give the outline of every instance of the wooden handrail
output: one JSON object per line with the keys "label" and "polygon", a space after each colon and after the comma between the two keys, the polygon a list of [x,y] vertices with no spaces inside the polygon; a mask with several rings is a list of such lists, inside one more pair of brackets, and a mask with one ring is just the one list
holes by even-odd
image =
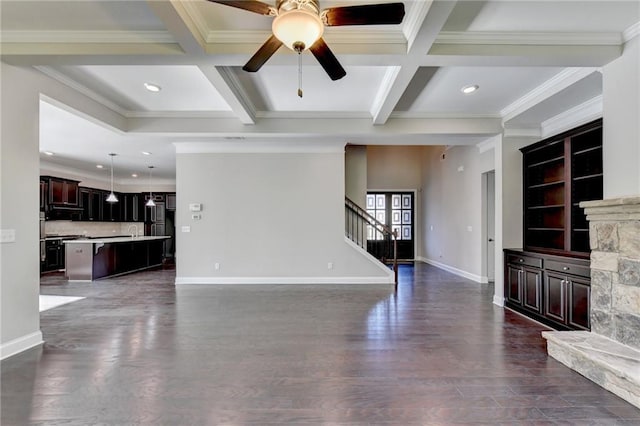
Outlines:
{"label": "wooden handrail", "polygon": [[[388,226],[379,221],[365,210],[347,197],[345,197],[345,208],[366,224],[374,227],[376,231],[393,238],[393,264],[395,289],[397,292],[398,278],[397,249],[397,231],[392,229]],[[349,224],[345,222],[345,231],[350,239],[366,249],[368,248],[366,244],[356,240],[354,240],[352,233],[353,229],[348,228]],[[356,224],[356,230],[360,231],[364,231],[364,225]],[[384,258],[380,260],[384,263]]]}

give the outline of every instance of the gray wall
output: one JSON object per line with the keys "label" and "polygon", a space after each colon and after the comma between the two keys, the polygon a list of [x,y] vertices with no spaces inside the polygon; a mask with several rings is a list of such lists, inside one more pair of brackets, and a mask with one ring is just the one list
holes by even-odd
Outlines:
{"label": "gray wall", "polygon": [[604,199],[609,198],[636,195],[640,194],[640,41],[640,37],[636,38],[625,45],[623,55],[603,68],[603,159]]}
{"label": "gray wall", "polygon": [[[366,254],[357,250],[344,240],[344,151],[341,145],[334,153],[178,153],[177,158],[177,283],[328,282],[391,282],[390,272]],[[189,203],[203,203],[202,220],[193,220],[188,209]],[[191,226],[191,233],[181,232],[183,226]]]}
{"label": "gray wall", "polygon": [[364,208],[366,203],[367,183],[367,147],[358,145],[347,145],[345,148],[345,192],[346,196],[360,206]]}
{"label": "gray wall", "polygon": [[368,190],[418,190],[421,186],[421,170],[423,165],[421,164],[420,157],[423,147],[421,146],[378,146],[372,145],[367,147],[367,186]]}
{"label": "gray wall", "polygon": [[475,146],[459,146],[446,150],[443,146],[424,147],[422,159],[423,165],[423,181],[422,202],[424,235],[420,252],[424,261],[448,268],[468,278],[478,281],[482,281],[482,253],[484,241],[482,239],[482,182],[481,175],[488,166],[490,153],[481,155]]}
{"label": "gray wall", "polygon": [[42,338],[39,328],[39,161],[39,105],[41,95],[59,101],[116,128],[124,129],[124,118],[64,85],[50,79],[32,68],[15,67],[1,62],[1,79],[0,200],[0,229],[15,231],[15,242],[0,244],[0,308],[0,357],[6,357],[40,343]]}

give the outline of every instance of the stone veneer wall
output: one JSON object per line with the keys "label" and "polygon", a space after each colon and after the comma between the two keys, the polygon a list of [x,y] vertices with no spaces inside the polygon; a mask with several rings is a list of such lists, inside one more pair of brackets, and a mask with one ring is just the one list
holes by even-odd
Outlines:
{"label": "stone veneer wall", "polygon": [[591,328],[592,332],[609,338],[640,351],[640,197],[629,197],[609,200],[581,202],[590,224],[591,270]]}

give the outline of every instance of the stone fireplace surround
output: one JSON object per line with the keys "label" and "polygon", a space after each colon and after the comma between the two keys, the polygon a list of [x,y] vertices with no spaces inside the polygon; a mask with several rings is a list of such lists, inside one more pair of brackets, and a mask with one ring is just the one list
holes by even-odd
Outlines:
{"label": "stone fireplace surround", "polygon": [[640,196],[596,201],[583,202],[579,205],[584,208],[590,225],[591,271],[591,310],[590,315],[591,331],[543,332],[549,355],[608,390],[640,408]]}

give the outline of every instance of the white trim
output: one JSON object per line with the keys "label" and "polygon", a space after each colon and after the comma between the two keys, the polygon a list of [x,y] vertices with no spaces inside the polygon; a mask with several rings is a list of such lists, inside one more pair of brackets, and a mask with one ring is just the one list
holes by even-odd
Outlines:
{"label": "white trim", "polygon": [[414,6],[407,15],[402,30],[407,41],[407,50],[410,50],[414,43],[421,29],[434,0],[426,0],[419,2],[413,2]]}
{"label": "white trim", "polygon": [[237,118],[237,117],[232,110],[220,110],[216,111],[126,111],[122,114],[127,118],[204,118],[220,119],[233,118]]}
{"label": "white trim", "polygon": [[[174,7],[176,7],[176,4],[182,7],[181,8],[188,16],[198,32],[202,40],[207,40],[207,35],[212,31],[208,25],[207,21],[204,17],[198,10],[195,6],[195,2],[187,1],[180,1],[182,2],[174,2]],[[180,15],[180,10],[178,10],[178,14]]]}
{"label": "white trim", "polygon": [[501,110],[500,113],[504,123],[512,119],[566,88],[585,78],[599,69],[594,67],[582,68],[575,68],[566,68],[554,76],[526,94]]}
{"label": "white trim", "polygon": [[390,114],[390,118],[405,119],[490,119],[494,120],[498,119],[502,119],[502,115],[498,114],[484,113],[467,113],[443,112],[435,113],[437,112],[417,111],[395,111]]}
{"label": "white trim", "polygon": [[383,285],[393,285],[393,280],[386,277],[176,277],[175,281],[175,285],[279,285],[277,284],[286,285],[321,284],[323,285],[332,284]]}
{"label": "white trim", "polygon": [[420,257],[416,257],[416,260],[426,263],[444,270],[467,279],[474,281],[478,283],[484,284],[488,283],[487,277],[482,277],[482,276],[465,271],[437,261],[419,256]]}
{"label": "white trim", "polygon": [[544,45],[548,46],[587,45],[593,46],[596,45],[613,46],[622,44],[621,33],[611,32],[592,33],[580,32],[505,32],[494,32],[484,31],[480,32],[470,31],[442,31],[438,36],[435,43],[440,44],[481,45]]}
{"label": "white trim", "polygon": [[174,142],[177,154],[221,153],[344,153],[345,142],[322,141],[301,143],[300,141],[292,141],[286,140],[262,142],[249,140],[245,140],[241,144],[236,141],[194,142]]}
{"label": "white trim", "polygon": [[498,135],[487,139],[475,145],[479,149],[479,153],[482,153],[495,149],[497,136],[498,138],[502,135]]}
{"label": "white trim", "polygon": [[639,21],[632,25],[623,32],[622,37],[623,42],[626,43],[639,36],[640,34],[640,21]]}
{"label": "white trim", "polygon": [[287,120],[296,119],[372,119],[371,113],[358,111],[256,111],[255,116],[262,119],[289,119]]}
{"label": "white trim", "polygon": [[26,31],[16,30],[0,31],[0,41],[3,43],[40,43],[44,44],[59,43],[76,43],[80,44],[101,43],[125,43],[129,44],[140,43],[148,44],[167,43],[176,43],[175,38],[167,31],[98,31],[94,30],[66,31],[42,31],[32,30]]}
{"label": "white trim", "polygon": [[402,68],[401,66],[388,66],[384,76],[378,87],[379,87],[371,106],[370,113],[373,118],[374,124],[385,124],[382,122],[378,122],[378,118],[383,107],[387,99]]}
{"label": "white trim", "polygon": [[[391,31],[360,30],[356,31],[348,29],[340,29],[336,27],[332,27],[330,33],[325,33],[324,38],[327,43],[332,45],[349,44],[357,44],[374,45],[387,44],[406,45],[407,41],[401,30]],[[204,38],[208,44],[251,44],[262,43],[273,34],[269,31],[255,30],[234,31],[216,30],[209,30]]]}
{"label": "white trim", "polygon": [[603,96],[599,95],[587,101],[557,115],[546,120],[541,123],[542,135],[543,138],[557,134],[602,117],[603,113]]}
{"label": "white trim", "polygon": [[44,343],[42,334],[40,330],[12,340],[0,345],[0,360],[3,360],[7,358]]}
{"label": "white trim", "polygon": [[504,298],[494,294],[493,299],[493,304],[496,305],[500,307],[504,307]]}
{"label": "white trim", "polygon": [[505,128],[502,136],[506,138],[511,137],[520,137],[541,138],[542,136],[542,131],[538,128]]}

